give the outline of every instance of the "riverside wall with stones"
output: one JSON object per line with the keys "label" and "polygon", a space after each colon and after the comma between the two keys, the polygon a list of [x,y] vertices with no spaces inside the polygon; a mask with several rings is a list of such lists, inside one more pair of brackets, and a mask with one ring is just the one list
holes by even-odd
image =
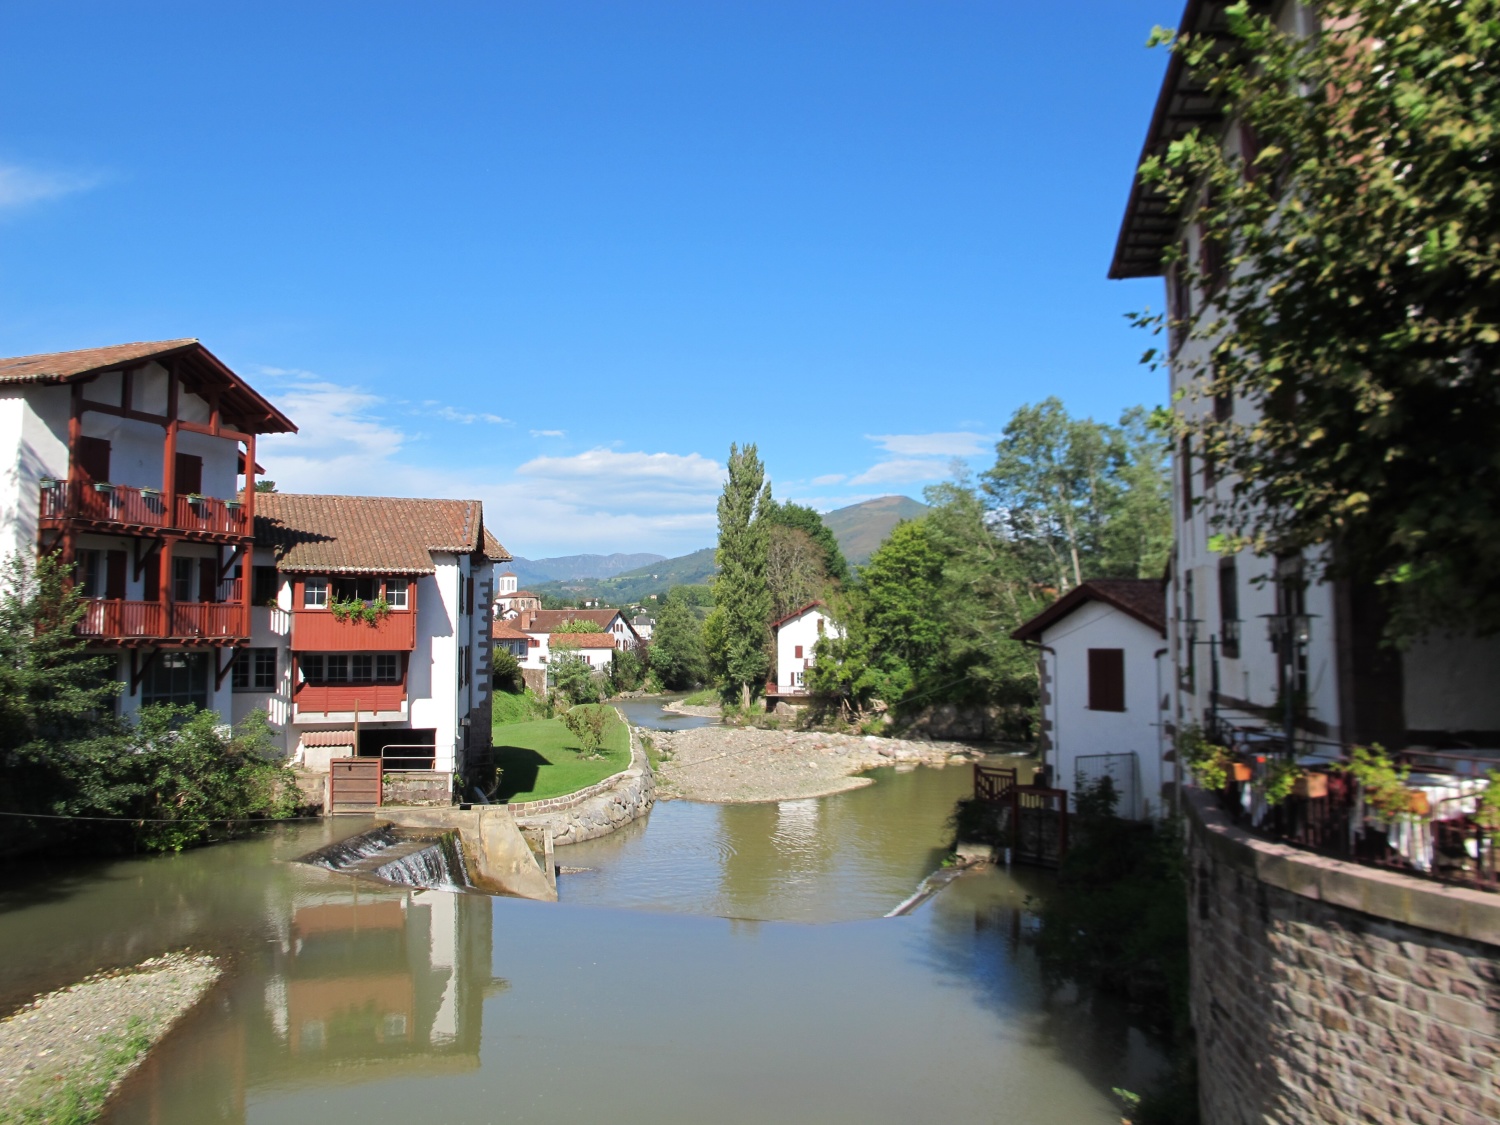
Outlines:
{"label": "riverside wall with stones", "polygon": [[1199,1053],[1202,1120],[1228,1125],[1302,1122],[1487,1125],[1500,1117],[1500,897],[1322,857],[1255,837],[1230,823],[1201,793],[1189,791],[1191,1002]]}
{"label": "riverside wall with stones", "polygon": [[655,778],[635,728],[629,728],[631,757],[628,768],[582,790],[560,797],[508,805],[518,828],[531,839],[542,837],[550,828],[553,842],[557,846],[581,842],[608,834],[648,812],[656,800]]}

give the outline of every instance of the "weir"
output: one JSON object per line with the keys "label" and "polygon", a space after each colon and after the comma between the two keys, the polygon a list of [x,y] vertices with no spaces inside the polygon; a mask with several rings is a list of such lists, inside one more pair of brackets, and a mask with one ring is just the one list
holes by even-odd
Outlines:
{"label": "weir", "polygon": [[373,830],[340,842],[306,856],[302,861],[343,873],[369,876],[392,884],[429,889],[465,890],[474,888],[456,832],[406,831],[383,825]]}

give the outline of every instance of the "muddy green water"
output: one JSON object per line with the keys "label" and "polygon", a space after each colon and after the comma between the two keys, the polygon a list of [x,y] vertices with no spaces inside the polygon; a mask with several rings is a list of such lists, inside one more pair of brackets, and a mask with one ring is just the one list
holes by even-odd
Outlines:
{"label": "muddy green water", "polygon": [[963,877],[908,918],[880,918],[931,870],[952,798],[968,785],[967,769],[880,774],[875,786],[818,801],[730,808],[666,802],[622,834],[559,852],[558,863],[591,869],[562,879],[560,904],[389,888],[287,861],[364,826],[348,820],[279,829],[259,839],[169,857],[59,870],[0,891],[0,1001],[7,1006],[90,972],[184,946],[226,953],[234,971],[161,1045],[111,1105],[106,1121],[163,1125],[235,1122],[370,1125],[419,1122],[894,1123],[926,1122],[1117,1123],[1107,1088],[1139,1082],[1154,1061],[1147,1043],[1118,1020],[1089,1013],[1044,993],[1026,938],[1025,895],[1047,890],[1041,872]]}

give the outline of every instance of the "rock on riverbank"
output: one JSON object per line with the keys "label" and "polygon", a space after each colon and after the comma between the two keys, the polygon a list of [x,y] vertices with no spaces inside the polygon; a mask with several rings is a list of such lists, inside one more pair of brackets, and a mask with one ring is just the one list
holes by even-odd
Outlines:
{"label": "rock on riverbank", "polygon": [[176,953],[148,960],[126,972],[93,978],[43,996],[0,1023],[0,1120],[91,1120],[110,1092],[154,1045],[203,995],[221,973],[214,959],[201,955]]}
{"label": "rock on riverbank", "polygon": [[715,803],[751,803],[823,796],[870,784],[872,779],[853,776],[875,767],[905,764],[939,766],[970,763],[985,758],[990,751],[961,743],[920,741],[826,733],[714,727],[677,731],[643,731],[663,754],[657,770],[658,799],[678,798]]}

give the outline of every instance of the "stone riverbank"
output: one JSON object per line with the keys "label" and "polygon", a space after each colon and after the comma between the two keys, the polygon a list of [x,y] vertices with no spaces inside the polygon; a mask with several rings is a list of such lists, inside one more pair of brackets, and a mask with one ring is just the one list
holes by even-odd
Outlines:
{"label": "stone riverbank", "polygon": [[881,766],[941,766],[967,764],[987,758],[992,750],[957,742],[921,741],[807,731],[790,731],[711,726],[679,731],[643,731],[663,757],[657,770],[657,796],[713,803],[748,803],[820,797],[871,784],[872,779],[855,775]]}
{"label": "stone riverbank", "polygon": [[584,789],[559,797],[508,805],[516,824],[529,840],[540,843],[549,833],[554,846],[573,844],[608,834],[648,812],[657,798],[657,784],[640,738],[642,731],[630,727],[631,762],[628,768]]}
{"label": "stone riverbank", "polygon": [[92,978],[40,997],[0,1022],[0,1121],[92,1120],[110,1093],[168,1031],[200,999],[221,974],[212,957],[177,952],[148,960],[127,971]]}

